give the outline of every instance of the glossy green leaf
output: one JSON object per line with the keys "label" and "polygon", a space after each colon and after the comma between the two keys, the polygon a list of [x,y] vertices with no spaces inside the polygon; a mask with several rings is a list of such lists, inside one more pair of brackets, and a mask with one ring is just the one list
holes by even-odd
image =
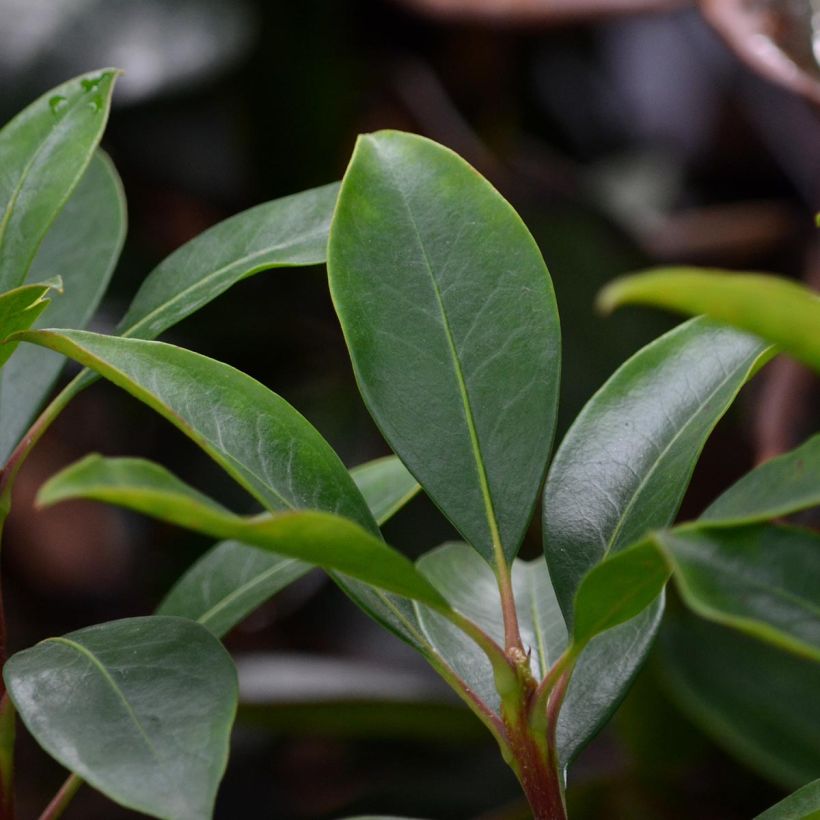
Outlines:
{"label": "glossy green leaf", "polygon": [[[202,556],[177,582],[159,606],[158,614],[175,615],[197,620],[220,638],[271,597],[313,569],[311,565],[234,541],[225,541],[216,545]],[[355,467],[351,472],[377,522],[381,525],[414,494],[418,486],[397,458],[390,456]]]}
{"label": "glossy green leaf", "polygon": [[217,788],[227,763],[229,739],[237,702],[236,672],[228,653],[206,629],[185,619],[152,617],[128,619],[94,626],[44,641],[11,657],[4,668],[5,681],[16,709],[29,731],[52,757],[118,803],[153,816],[173,820],[204,820],[211,816]]}
{"label": "glossy green leaf", "polygon": [[17,343],[4,341],[7,337],[16,332],[29,328],[51,302],[46,297],[51,290],[61,291],[63,282],[58,278],[53,281],[22,286],[0,294],[0,367],[3,367],[17,347]]}
{"label": "glossy green leaf", "polygon": [[820,820],[820,779],[816,779],[755,818],[755,820]]}
{"label": "glossy green leaf", "polygon": [[816,435],[795,449],[768,461],[748,473],[726,491],[704,511],[699,520],[710,523],[733,524],[771,520],[820,504],[820,435]]}
{"label": "glossy green leaf", "polygon": [[38,496],[39,504],[52,504],[71,498],[87,498],[119,505],[210,536],[236,540],[346,574],[382,589],[425,602],[444,612],[450,611],[444,600],[406,558],[354,523],[337,515],[315,511],[305,511],[247,517],[235,515],[184,483],[160,466],[140,459],[108,459],[92,455],[61,471],[42,487]]}
{"label": "glossy green leaf", "polygon": [[820,686],[820,664],[795,656],[729,629],[685,613],[678,613],[664,624],[659,641],[659,667],[663,680],[676,702],[693,721],[725,750],[769,780],[792,790],[816,777],[820,769],[820,724],[817,697]]}
{"label": "glossy green leaf", "polygon": [[328,231],[339,188],[338,182],[262,204],[222,221],[185,244],[168,257],[145,279],[118,328],[121,335],[145,339],[153,339],[215,298],[237,282],[261,271],[275,268],[319,264],[325,262]]}
{"label": "glossy green leaf", "polygon": [[[58,274],[64,281],[64,292],[37,324],[48,323],[62,327],[83,328],[91,318],[105,291],[120,254],[126,231],[126,206],[121,184],[114,166],[105,154],[98,150],[70,198],[48,231],[29,272],[28,281],[35,282]],[[20,347],[0,375],[0,464],[5,461],[30,424],[52,387],[64,363],[64,358],[54,352],[28,345]]]}
{"label": "glossy green leaf", "polygon": [[651,304],[689,314],[705,314],[715,319],[762,337],[820,372],[820,296],[802,285],[777,277],[760,274],[745,274],[690,268],[669,268],[651,271],[615,280],[601,292],[599,302],[603,309],[610,310],[624,304]]}
{"label": "glossy green leaf", "polygon": [[382,132],[360,138],[343,183],[327,249],[330,287],[364,400],[390,445],[436,503],[475,548],[489,561],[509,560],[515,554],[529,522],[545,468],[553,434],[560,353],[559,325],[552,286],[538,247],[513,209],[483,178],[453,152],[421,137],[395,132]]}
{"label": "glossy green leaf", "polygon": [[723,415],[764,354],[762,344],[750,337],[699,319],[684,324],[645,347],[623,365],[590,400],[565,437],[552,464],[545,486],[543,524],[545,553],[560,604],[568,620],[572,620],[572,599],[584,574],[607,555],[635,542],[650,530],[670,525],[676,514],[701,449],[718,420]]}
{"label": "glossy green leaf", "polygon": [[51,90],[31,104],[0,130],[0,264],[0,292],[20,285],[24,280],[45,235],[85,171],[104,130],[117,70],[105,69],[75,78]]}
{"label": "glossy green leaf", "polygon": [[92,368],[151,407],[185,433],[269,510],[304,509],[324,510],[350,518],[376,534],[377,527],[363,499],[342,462],[318,432],[293,407],[258,382],[227,365],[169,344],[104,336],[83,331],[29,331],[17,336],[56,350]]}

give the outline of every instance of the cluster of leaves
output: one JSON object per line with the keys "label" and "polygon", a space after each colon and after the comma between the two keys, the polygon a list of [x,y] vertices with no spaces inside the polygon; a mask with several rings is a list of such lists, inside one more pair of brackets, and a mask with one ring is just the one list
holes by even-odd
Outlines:
{"label": "cluster of leaves", "polygon": [[[114,503],[220,539],[178,582],[152,616],[98,625],[45,641],[10,658],[3,672],[9,695],[30,733],[73,774],[67,794],[82,778],[119,803],[161,818],[209,817],[225,764],[237,697],[235,670],[219,639],[265,600],[315,566],[323,568],[365,612],[419,651],[484,722],[522,783],[538,817],[563,817],[564,771],[618,705],[655,639],[669,578],[695,613],[806,658],[820,660],[820,555],[817,535],[771,521],[820,502],[820,436],[748,475],[716,500],[698,521],[672,526],[695,463],[711,431],[746,382],[773,353],[760,339],[698,317],[637,352],[589,401],[549,464],[559,386],[560,328],[550,277],[531,235],[507,202],[459,156],[421,137],[387,131],[360,138],[343,182],[258,206],[212,228],[175,252],[148,275],[113,337],[81,330],[101,296],[122,244],[125,210],[115,170],[97,149],[116,72],[106,71],[71,81],[35,102],[0,132],[0,336],[5,337],[3,379],[26,388],[0,390],[3,444],[2,498],[7,509],[13,477],[40,434],[75,394],[100,375],[144,402],[197,444],[245,490],[262,512],[239,516],[150,461],[90,456],[51,479],[39,493],[43,505],[80,497]],[[365,403],[395,455],[348,471],[310,422],[271,390],[227,365],[153,339],[240,280],[261,270],[326,262],[332,294]],[[379,527],[422,487],[465,540],[440,546],[413,563],[384,542]],[[543,487],[544,559],[527,562],[515,558]],[[72,358],[86,368],[30,423],[64,361]],[[57,282],[27,285],[45,272],[62,275],[65,295],[46,303]],[[81,231],[99,217],[93,240]]]}

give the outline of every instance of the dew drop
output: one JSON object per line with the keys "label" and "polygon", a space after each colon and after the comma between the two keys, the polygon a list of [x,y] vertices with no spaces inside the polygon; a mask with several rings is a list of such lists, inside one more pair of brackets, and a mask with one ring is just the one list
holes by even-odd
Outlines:
{"label": "dew drop", "polygon": [[67,104],[67,100],[64,96],[58,95],[54,95],[49,100],[49,105],[53,115],[57,116],[64,109]]}
{"label": "dew drop", "polygon": [[88,103],[88,107],[94,112],[99,112],[102,106],[101,100],[99,97],[95,97]]}
{"label": "dew drop", "polygon": [[103,77],[98,77],[93,79],[85,78],[81,80],[81,86],[85,92],[89,92],[96,89],[99,85]]}

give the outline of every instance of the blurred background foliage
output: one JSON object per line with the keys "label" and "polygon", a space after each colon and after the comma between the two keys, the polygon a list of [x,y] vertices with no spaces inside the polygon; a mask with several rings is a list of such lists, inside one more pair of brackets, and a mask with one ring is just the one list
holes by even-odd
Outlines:
{"label": "blurred background foliage", "polygon": [[[561,432],[596,388],[629,354],[674,323],[669,317],[633,309],[604,320],[593,311],[594,293],[616,274],[663,262],[768,270],[820,285],[820,253],[812,214],[820,204],[820,10],[815,0],[604,0],[303,0],[299,4],[258,0],[0,0],[0,113],[4,121],[37,94],[69,76],[107,64],[125,68],[105,142],[124,180],[130,211],[129,237],[113,288],[94,329],[111,330],[144,275],[169,252],[216,221],[253,204],[340,178],[358,132],[390,127],[420,132],[456,149],[492,180],[521,212],[542,248],[558,293],[564,337]],[[243,700],[232,759],[218,803],[218,817],[328,818],[367,812],[492,820],[528,816],[512,778],[487,736],[413,653],[351,606],[339,591],[314,572],[265,606],[227,639],[240,664]],[[747,819],[804,781],[820,776],[820,679],[815,668],[685,615],[673,600],[658,648],[613,722],[584,753],[571,773],[569,798],[573,818],[648,818]],[[30,514],[35,489],[57,468],[90,451],[157,458],[210,493],[240,504],[241,494],[200,452],[145,408],[101,382],[75,400],[24,469],[9,527],[6,588],[13,650],[89,623],[149,612],[174,580],[208,544],[194,536],[100,505],[76,503]],[[308,415],[351,466],[386,450],[359,400],[322,269],[276,271],[249,279],[171,333],[169,340],[231,363],[263,381]],[[714,433],[681,514],[690,517],[754,462],[790,447],[817,426],[818,384],[797,365],[783,360],[769,367]],[[420,497],[386,527],[388,540],[414,555],[450,537],[452,532],[430,503]],[[22,816],[37,812],[62,779],[57,767],[28,742],[19,754]],[[129,815],[85,789],[68,816],[113,819]],[[523,548],[527,558],[539,553],[540,534],[534,528]]]}

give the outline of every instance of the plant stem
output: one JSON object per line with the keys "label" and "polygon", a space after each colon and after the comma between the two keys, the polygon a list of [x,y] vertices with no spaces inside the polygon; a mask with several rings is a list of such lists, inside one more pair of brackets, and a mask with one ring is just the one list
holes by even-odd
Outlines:
{"label": "plant stem", "polygon": [[61,816],[84,781],[75,774],[71,774],[67,779],[51,801],[41,814],[39,820],[55,820]]}
{"label": "plant stem", "polygon": [[505,649],[508,656],[516,663],[520,663],[521,658],[525,657],[525,653],[521,639],[514,594],[511,577],[510,568],[505,559],[499,562],[497,566],[497,577],[500,596],[505,635]]}
{"label": "plant stem", "polygon": [[4,690],[0,702],[0,819],[5,820],[13,820],[14,815],[13,766],[14,762],[15,712],[13,704]]}

